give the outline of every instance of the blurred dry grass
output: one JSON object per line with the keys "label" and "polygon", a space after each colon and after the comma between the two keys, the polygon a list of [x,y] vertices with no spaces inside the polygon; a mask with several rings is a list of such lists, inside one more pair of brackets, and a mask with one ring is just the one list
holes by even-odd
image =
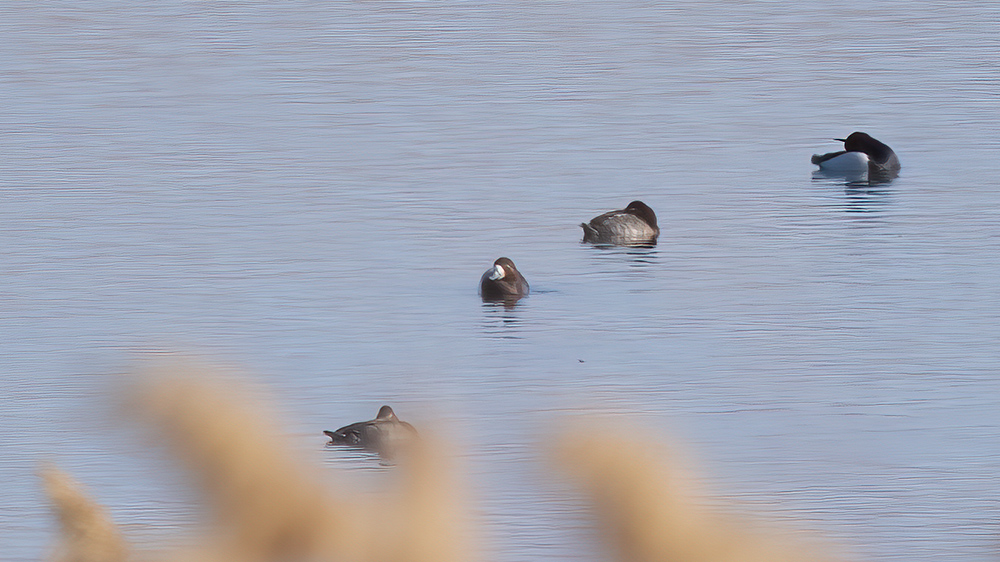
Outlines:
{"label": "blurred dry grass", "polygon": [[50,465],[44,465],[40,471],[45,490],[51,501],[60,525],[62,541],[57,548],[54,558],[61,562],[124,562],[128,557],[128,549],[120,533],[104,509],[96,503],[83,491],[82,486],[67,474]]}
{"label": "blurred dry grass", "polygon": [[[102,508],[85,497],[67,475],[50,468],[42,473],[63,532],[59,562],[116,562],[149,560],[252,562],[301,560],[351,562],[473,562],[478,556],[467,524],[470,519],[453,464],[453,457],[435,440],[424,437],[397,462],[397,488],[380,499],[336,492],[326,485],[318,467],[294,451],[260,403],[238,384],[201,367],[174,365],[142,376],[127,397],[131,415],[149,425],[188,469],[215,521],[193,547],[152,550],[129,549]],[[617,559],[630,562],[776,562],[826,559],[815,550],[792,546],[792,541],[706,509],[693,492],[691,486],[651,438],[624,440],[588,427],[576,427],[558,438],[553,449],[559,470],[568,474],[588,499]]]}
{"label": "blurred dry grass", "polygon": [[553,448],[557,463],[587,496],[606,539],[619,560],[626,562],[759,562],[832,561],[817,544],[805,544],[802,539],[763,526],[747,517],[739,517],[706,507],[708,503],[697,491],[698,487],[691,474],[683,470],[676,455],[670,455],[662,445],[635,428],[622,428],[620,422],[610,426],[619,429],[613,433],[601,428],[609,424],[583,424],[566,431]]}
{"label": "blurred dry grass", "polygon": [[217,556],[221,555],[230,560],[291,560],[327,557],[345,560],[372,560],[362,505],[344,497],[335,497],[321,481],[315,467],[299,458],[280,435],[266,410],[247,390],[232,382],[228,384],[207,369],[195,367],[172,367],[149,373],[136,384],[129,398],[129,411],[160,434],[164,442],[184,464],[200,489],[215,518],[215,524],[205,542]]}

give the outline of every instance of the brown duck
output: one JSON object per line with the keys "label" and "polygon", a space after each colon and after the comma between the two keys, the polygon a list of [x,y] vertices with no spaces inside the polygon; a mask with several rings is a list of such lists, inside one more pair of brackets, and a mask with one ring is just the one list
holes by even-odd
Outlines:
{"label": "brown duck", "polygon": [[410,424],[398,419],[390,406],[383,404],[374,420],[358,422],[345,426],[334,431],[323,431],[332,440],[327,444],[349,446],[377,452],[381,455],[392,455],[401,445],[417,436],[415,428]]}

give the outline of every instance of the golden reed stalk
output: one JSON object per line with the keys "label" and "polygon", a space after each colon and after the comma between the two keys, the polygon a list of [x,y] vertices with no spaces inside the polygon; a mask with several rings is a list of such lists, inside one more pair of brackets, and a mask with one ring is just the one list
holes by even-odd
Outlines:
{"label": "golden reed stalk", "polygon": [[47,494],[51,501],[61,529],[62,544],[56,550],[55,559],[61,562],[124,562],[128,557],[128,548],[120,533],[103,507],[96,503],[83,491],[82,486],[67,474],[50,465],[44,465],[39,472]]}
{"label": "golden reed stalk", "polygon": [[748,517],[739,517],[708,508],[706,499],[698,495],[693,477],[681,469],[676,457],[671,458],[654,439],[643,437],[641,432],[619,421],[612,424],[618,431],[601,430],[609,424],[579,425],[563,434],[554,448],[557,464],[589,499],[601,530],[621,562],[823,562],[833,560],[822,554],[818,546],[753,524]]}
{"label": "golden reed stalk", "polygon": [[[129,550],[104,510],[84,496],[70,478],[52,468],[43,470],[43,478],[61,524],[63,543],[58,562],[116,562],[153,560],[171,562],[290,562],[294,561],[379,562],[474,562],[477,557],[466,523],[470,520],[449,454],[426,433],[397,459],[395,488],[381,500],[333,491],[328,484],[332,475],[294,451],[260,403],[240,385],[204,368],[174,365],[140,377],[127,398],[131,415],[149,425],[187,468],[215,519],[194,548],[153,551]],[[580,426],[562,435],[553,447],[558,468],[568,474],[588,498],[617,559],[626,562],[821,562],[829,559],[772,532],[764,532],[705,508],[681,474],[651,439],[626,439]],[[334,480],[346,475],[333,471]]]}
{"label": "golden reed stalk", "polygon": [[150,373],[135,385],[129,398],[130,412],[158,432],[173,454],[181,460],[199,487],[215,518],[215,524],[205,542],[213,542],[211,551],[237,561],[294,560],[333,558],[348,561],[371,560],[370,529],[363,506],[346,497],[336,497],[322,481],[315,466],[302,460],[281,436],[266,409],[241,386],[233,382],[226,383],[216,374],[206,369],[188,366],[173,366]]}

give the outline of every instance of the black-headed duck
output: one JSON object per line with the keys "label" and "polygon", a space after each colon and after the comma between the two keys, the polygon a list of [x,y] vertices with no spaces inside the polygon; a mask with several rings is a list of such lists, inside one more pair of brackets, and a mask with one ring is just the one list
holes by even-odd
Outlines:
{"label": "black-headed duck", "polygon": [[901,167],[899,159],[890,147],[867,134],[862,132],[854,132],[845,139],[832,139],[844,143],[844,150],[820,155],[813,155],[812,163],[820,167],[823,171],[836,174],[858,174],[868,172],[870,180],[888,180],[897,176]]}

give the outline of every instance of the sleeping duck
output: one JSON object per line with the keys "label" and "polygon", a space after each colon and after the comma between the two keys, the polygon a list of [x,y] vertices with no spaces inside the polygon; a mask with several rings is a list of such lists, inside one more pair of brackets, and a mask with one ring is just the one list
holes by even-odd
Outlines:
{"label": "sleeping duck", "polygon": [[404,444],[417,436],[417,432],[412,425],[397,418],[390,406],[384,404],[380,409],[375,419],[367,421],[357,422],[343,427],[334,431],[323,431],[331,440],[327,445],[345,445],[375,452],[384,457],[391,456]]}
{"label": "sleeping duck", "polygon": [[870,181],[887,181],[896,177],[899,173],[901,166],[898,158],[890,147],[867,134],[863,132],[854,132],[844,139],[832,139],[844,143],[844,150],[820,155],[813,155],[812,163],[818,166],[822,171],[833,174],[858,175],[867,173]]}
{"label": "sleeping duck", "polygon": [[626,208],[605,213],[594,218],[588,223],[581,223],[584,232],[583,241],[598,244],[629,246],[655,246],[659,231],[654,211],[641,201],[632,201]]}

